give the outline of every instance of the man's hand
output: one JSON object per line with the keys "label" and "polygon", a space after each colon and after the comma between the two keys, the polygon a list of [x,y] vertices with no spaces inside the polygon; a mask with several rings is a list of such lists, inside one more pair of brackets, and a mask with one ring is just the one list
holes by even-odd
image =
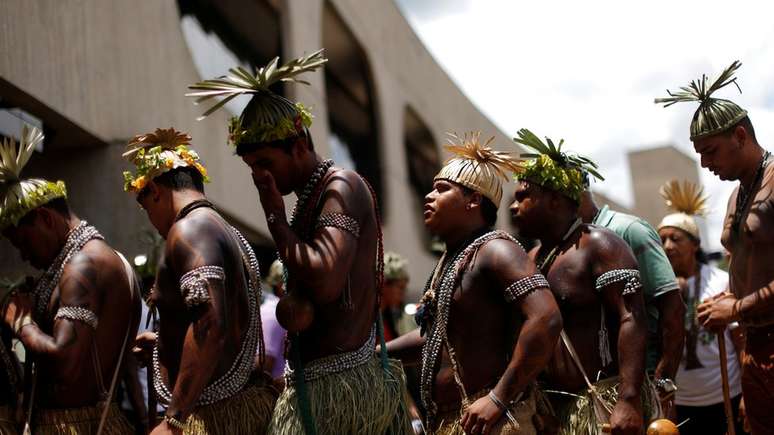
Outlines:
{"label": "man's hand", "polygon": [[277,188],[274,178],[270,172],[264,169],[253,169],[252,176],[254,184],[258,191],[262,207],[266,215],[268,220],[271,215],[278,219],[286,219],[285,205],[281,194]]}
{"label": "man's hand", "polygon": [[137,336],[134,345],[132,349],[132,353],[141,367],[149,367],[152,361],[152,355],[156,340],[156,334],[152,332],[143,332]]}
{"label": "man's hand", "polygon": [[475,401],[466,411],[462,417],[461,424],[466,434],[476,435],[479,434],[484,435],[489,433],[494,425],[503,416],[503,410],[498,407],[490,398],[485,396]]}
{"label": "man's hand", "polygon": [[[612,413],[610,420],[611,433],[614,435],[637,435],[641,433],[643,425],[643,419],[641,407],[636,406],[628,400],[619,399]],[[639,397],[635,400],[639,401]]]}
{"label": "man's hand", "polygon": [[[31,295],[27,293],[14,293],[10,298],[5,312],[3,322],[18,334],[22,325],[30,323],[33,310],[33,303]],[[22,321],[27,316],[28,321]]]}
{"label": "man's hand", "polygon": [[151,435],[183,435],[183,430],[175,428],[169,425],[166,421],[163,421],[151,431]]}
{"label": "man's hand", "polygon": [[729,293],[724,293],[716,297],[707,300],[698,306],[697,313],[699,322],[707,329],[714,331],[722,330],[730,323],[740,320],[738,313],[734,310],[734,305],[737,301],[736,297]]}

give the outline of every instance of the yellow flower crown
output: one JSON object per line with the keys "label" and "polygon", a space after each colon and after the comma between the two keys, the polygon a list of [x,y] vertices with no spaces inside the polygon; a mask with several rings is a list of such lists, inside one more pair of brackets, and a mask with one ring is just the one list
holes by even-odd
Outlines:
{"label": "yellow flower crown", "polygon": [[193,167],[201,173],[204,182],[209,182],[206,168],[200,163],[200,159],[197,153],[189,148],[191,137],[187,134],[179,132],[172,128],[167,129],[158,129],[153,133],[135,136],[128,144],[123,157],[135,165],[137,169],[135,175],[128,171],[123,171],[124,181],[124,190],[128,192],[140,192],[152,180],[162,174],[174,169],[182,167]]}
{"label": "yellow flower crown", "polygon": [[54,182],[42,179],[21,179],[19,175],[28,162],[36,146],[43,141],[44,136],[38,128],[23,126],[21,142],[18,147],[14,140],[5,138],[0,146],[0,230],[16,224],[29,212],[49,202],[54,199],[67,197],[66,187],[63,181]]}

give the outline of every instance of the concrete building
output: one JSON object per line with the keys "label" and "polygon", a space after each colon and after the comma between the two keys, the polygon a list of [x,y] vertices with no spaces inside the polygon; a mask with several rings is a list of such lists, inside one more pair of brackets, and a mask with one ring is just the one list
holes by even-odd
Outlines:
{"label": "concrete building", "polygon": [[[444,157],[441,147],[447,131],[479,130],[495,137],[499,147],[514,147],[512,142],[472,105],[429,54],[392,1],[375,0],[161,0],[155,1],[85,0],[62,2],[39,0],[7,0],[0,3],[0,134],[17,136],[23,119],[42,125],[47,138],[42,152],[35,155],[25,175],[65,180],[75,212],[97,226],[112,245],[132,257],[147,250],[142,237],[152,229],[131,195],[123,193],[121,172],[129,166],[120,158],[124,143],[134,135],[170,126],[190,133],[214,181],[206,187],[208,196],[257,245],[263,264],[268,262],[273,254],[263,214],[247,168],[226,145],[227,111],[221,111],[200,122],[195,119],[204,110],[183,96],[188,84],[226,73],[233,65],[260,66],[275,56],[287,59],[325,47],[330,61],[322,71],[305,76],[312,86],[288,85],[281,92],[311,107],[316,118],[311,130],[317,151],[363,173],[378,191],[383,211],[386,247],[410,258],[411,298],[416,298],[435,260],[421,220],[421,201]],[[0,242],[0,276],[16,277],[29,271],[6,241]],[[507,223],[507,207],[508,189],[501,206],[501,222]],[[228,105],[233,114],[241,109],[240,102]]]}

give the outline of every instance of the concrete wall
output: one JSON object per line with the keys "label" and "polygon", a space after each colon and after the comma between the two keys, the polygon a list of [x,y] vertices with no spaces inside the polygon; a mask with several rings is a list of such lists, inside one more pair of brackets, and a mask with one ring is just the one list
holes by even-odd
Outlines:
{"label": "concrete wall", "polygon": [[690,156],[671,146],[662,146],[629,153],[628,157],[630,165],[635,204],[633,212],[656,227],[664,216],[669,213],[664,200],[659,193],[660,187],[671,179],[685,180],[699,184],[700,180],[697,162]]}
{"label": "concrete wall", "polygon": [[[254,233],[253,239],[267,237],[265,222],[248,171],[226,146],[226,113],[221,111],[198,123],[195,119],[202,111],[183,96],[187,85],[200,80],[180,28],[179,10],[174,0],[131,2],[116,0],[84,0],[61,2],[42,0],[7,0],[0,3],[0,77],[106,144],[101,146],[79,147],[76,142],[60,149],[49,149],[37,157],[28,172],[67,181],[75,211],[95,224],[117,248],[133,256],[142,250],[136,235],[149,228],[132,197],[122,192],[120,171],[128,166],[120,160],[121,144],[134,135],[162,127],[174,126],[193,135],[195,147],[205,160],[213,182],[207,186],[208,196],[233,219]],[[415,216],[422,211],[408,205],[411,195],[403,141],[403,118],[407,106],[417,112],[437,140],[442,141],[446,131],[482,130],[485,135],[495,135],[500,147],[513,147],[512,142],[475,108],[435,62],[392,2],[380,0],[332,0],[327,4],[322,0],[288,0],[273,2],[279,15],[284,60],[321,47],[323,7],[334,7],[365,52],[371,70],[387,208],[385,235],[386,248],[405,254],[410,260],[412,298],[416,297],[435,259],[422,244],[422,227]],[[315,108],[316,120],[311,130],[319,153],[329,156],[327,110],[323,72],[307,75],[312,87],[288,85],[287,95]],[[6,242],[0,242],[0,275],[19,273],[21,265]],[[501,208],[501,223],[507,223],[507,204],[513,190],[507,188]]]}

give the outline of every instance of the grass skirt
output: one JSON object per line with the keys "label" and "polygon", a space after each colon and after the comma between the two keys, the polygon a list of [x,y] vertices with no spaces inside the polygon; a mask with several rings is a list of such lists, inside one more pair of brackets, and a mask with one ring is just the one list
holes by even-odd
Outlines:
{"label": "grass skirt", "polygon": [[0,435],[13,435],[17,434],[16,425],[13,416],[12,408],[8,406],[0,406]]}
{"label": "grass skirt", "polygon": [[197,407],[187,419],[185,423],[184,435],[243,435],[265,434],[278,395],[277,391],[268,380],[261,379],[250,381],[245,389],[231,397],[208,405]]}
{"label": "grass skirt", "polygon": [[[547,392],[559,422],[560,427],[559,435],[592,435],[601,434],[601,423],[609,422],[609,416],[604,413],[598,416],[591,399],[591,395],[587,390],[578,395],[554,392]],[[644,415],[643,420],[645,428],[654,419],[661,417],[661,409],[658,395],[653,384],[646,376],[643,382],[641,396]],[[594,385],[605,403],[611,410],[615,407],[618,397],[618,377],[611,377],[597,382]],[[571,397],[570,401],[556,400],[558,395],[566,395]]]}
{"label": "grass skirt", "polygon": [[[102,406],[61,409],[43,409],[36,412],[32,432],[36,435],[83,435],[96,434],[103,410]],[[111,402],[102,435],[134,435],[134,430],[115,403]]]}
{"label": "grass skirt", "polygon": [[[315,423],[317,435],[336,435],[347,434],[370,435],[394,435],[413,434],[407,404],[408,395],[402,365],[397,360],[389,360],[389,375],[385,373],[378,358],[374,357],[366,363],[355,368],[332,374],[306,383],[312,416]],[[288,385],[279,398],[269,428],[269,434],[305,435],[296,390],[293,385]]]}
{"label": "grass skirt", "polygon": [[[525,397],[508,408],[519,424],[519,428],[515,428],[504,414],[489,432],[492,435],[534,435],[537,433],[533,423],[533,418],[536,412],[536,407],[534,389],[530,387]],[[463,429],[460,423],[462,415],[467,408],[465,405],[461,410],[440,413],[436,418],[439,423],[436,429],[429,434],[431,435],[464,435]],[[484,397],[488,394],[489,390],[487,389],[473,395],[468,398],[468,402],[471,404],[480,398]]]}

